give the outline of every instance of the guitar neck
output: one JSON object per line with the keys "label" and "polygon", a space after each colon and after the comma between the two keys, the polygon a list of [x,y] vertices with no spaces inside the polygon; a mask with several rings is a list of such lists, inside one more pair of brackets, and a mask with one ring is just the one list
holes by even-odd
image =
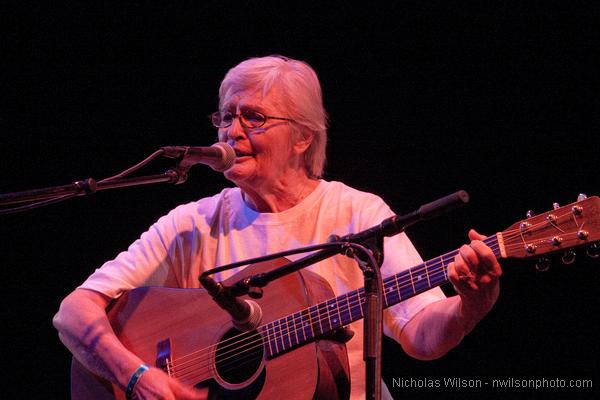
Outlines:
{"label": "guitar neck", "polygon": [[[266,348],[267,356],[272,357],[350,323],[364,318],[365,293],[364,287],[302,310],[264,325],[259,328],[266,340]],[[423,292],[448,282],[448,266],[458,253],[458,249],[432,259],[383,280],[384,298],[384,308],[388,308]],[[492,250],[497,258],[503,257],[502,250],[502,234],[496,234],[483,240]]]}

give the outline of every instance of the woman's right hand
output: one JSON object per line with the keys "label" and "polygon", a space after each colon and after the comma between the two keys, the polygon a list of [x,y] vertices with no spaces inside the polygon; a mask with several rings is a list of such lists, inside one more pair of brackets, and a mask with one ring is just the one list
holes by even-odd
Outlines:
{"label": "woman's right hand", "polygon": [[173,400],[177,399],[186,400],[207,399],[207,392],[197,389],[183,383],[177,379],[169,376],[161,370],[151,366],[150,369],[143,373],[139,378],[133,392],[135,399],[152,400],[156,399],[167,400]]}

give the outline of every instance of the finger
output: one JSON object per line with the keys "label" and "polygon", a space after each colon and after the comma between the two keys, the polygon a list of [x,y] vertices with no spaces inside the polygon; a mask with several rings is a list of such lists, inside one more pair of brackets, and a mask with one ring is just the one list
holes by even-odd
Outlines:
{"label": "finger", "polygon": [[205,399],[204,393],[196,389],[183,384],[177,381],[172,387],[173,392],[177,399],[188,400]]}
{"label": "finger", "polygon": [[468,289],[476,289],[475,283],[471,272],[469,268],[460,255],[457,255],[452,263],[449,264],[449,277],[457,292],[462,293]]}
{"label": "finger", "polygon": [[470,229],[468,233],[468,236],[471,241],[476,240],[482,240],[486,238],[486,236],[481,234],[474,229]]}
{"label": "finger", "polygon": [[489,274],[498,277],[500,276],[502,272],[499,264],[496,257],[490,247],[484,243],[478,240],[474,240],[470,246],[473,250],[478,259],[479,271],[482,274]]}
{"label": "finger", "polygon": [[162,370],[152,367],[148,371],[141,375],[134,389],[134,398],[145,399],[156,399],[158,398],[166,400],[175,400],[175,397],[171,391],[170,386],[166,383],[170,379]]}
{"label": "finger", "polygon": [[459,279],[458,274],[456,268],[456,261],[454,261],[449,264],[448,265],[448,277],[449,279],[453,284],[458,283]]}
{"label": "finger", "polygon": [[469,245],[462,245],[459,250],[459,254],[469,271],[477,275],[478,270],[479,258],[477,254],[473,248]]}
{"label": "finger", "polygon": [[456,273],[459,280],[465,280],[465,277],[470,277],[471,275],[471,271],[468,265],[460,254],[456,254],[454,261]]}

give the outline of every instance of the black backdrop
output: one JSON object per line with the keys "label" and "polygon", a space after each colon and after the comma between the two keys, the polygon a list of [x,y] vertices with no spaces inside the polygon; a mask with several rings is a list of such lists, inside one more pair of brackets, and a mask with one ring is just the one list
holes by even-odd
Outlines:
{"label": "black backdrop", "polygon": [[[218,85],[226,70],[247,57],[277,53],[308,61],[321,77],[325,104],[331,118],[326,178],[380,194],[398,214],[461,188],[471,193],[471,204],[451,214],[410,229],[409,234],[426,259],[461,246],[470,227],[491,234],[524,217],[525,210],[547,211],[555,200],[563,205],[575,200],[578,193],[598,194],[598,114],[597,9],[577,4],[539,8],[503,3],[491,6],[409,1],[394,5],[355,5],[327,2],[309,7],[301,2],[287,2],[285,7],[253,2],[228,3],[210,2],[188,8],[172,4],[68,5],[4,7],[2,97],[1,125],[2,193],[65,184],[88,177],[103,178],[133,165],[163,145],[210,145],[216,136],[205,116],[216,109]],[[10,397],[67,398],[70,355],[60,343],[50,321],[62,298],[103,262],[124,249],[155,220],[176,205],[214,193],[230,183],[207,167],[197,166],[184,186],[157,185],[102,192],[29,212],[1,217],[2,243],[3,322],[6,326],[2,349],[6,367],[15,378],[6,381]],[[482,393],[513,397],[524,392],[516,389],[392,387],[395,379],[414,379],[418,387],[428,380],[458,377],[464,379],[592,379],[594,386],[600,385],[598,378],[598,264],[581,254],[572,266],[556,262],[546,274],[535,273],[529,261],[505,261],[501,297],[495,309],[461,345],[439,361],[421,362],[410,359],[389,341],[385,342],[384,375],[395,396],[431,395],[462,396]],[[172,164],[162,159],[142,171],[159,174]],[[575,389],[560,389],[561,394],[575,395]]]}

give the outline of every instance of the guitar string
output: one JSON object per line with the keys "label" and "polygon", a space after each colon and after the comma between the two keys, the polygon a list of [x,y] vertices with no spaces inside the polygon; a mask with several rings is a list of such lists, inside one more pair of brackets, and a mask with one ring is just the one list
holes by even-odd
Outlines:
{"label": "guitar string", "polygon": [[[172,375],[184,380],[191,375],[197,374],[200,369],[205,369],[208,374],[208,367],[212,364],[209,359],[202,359],[202,357],[198,357],[193,360],[186,361],[187,366],[183,367],[179,364],[175,365],[172,370],[176,372]],[[234,368],[238,368],[239,355],[247,352],[254,351],[259,348],[264,348],[264,344],[259,334],[255,334],[252,336],[259,336],[259,340],[254,342],[255,346],[246,348],[242,351],[234,352],[239,349],[238,347],[227,353],[235,352],[227,357],[220,356],[219,364],[221,365],[220,371],[227,372]],[[357,306],[362,308],[361,293],[358,293],[352,297],[356,300],[356,296],[358,296],[358,300],[353,302],[352,307],[355,311]],[[267,339],[272,339],[268,336],[282,337],[286,334],[290,336],[290,332],[284,332],[283,329],[280,333],[276,332],[272,334],[267,334]],[[189,371],[184,370],[197,366],[198,363],[191,363],[200,360],[199,363],[203,361],[208,362],[204,365],[200,366],[196,369]],[[283,339],[281,344],[285,347],[285,351],[297,346],[299,343],[292,345],[290,340],[290,346],[286,346]],[[330,314],[329,317],[321,317],[321,321],[330,318]],[[321,335],[320,333],[314,336],[315,338]],[[206,379],[211,377],[209,373],[205,379]],[[231,361],[235,363],[235,365],[227,362]],[[410,287],[407,283],[404,287]],[[249,345],[246,342],[244,346]],[[295,332],[299,331],[297,328]]]}
{"label": "guitar string", "polygon": [[[410,272],[406,270],[400,273],[400,275],[405,275],[400,283],[404,285],[398,285],[397,289],[401,289],[412,286],[414,287],[414,278],[410,278],[409,275],[419,276],[419,280],[415,281],[418,283],[424,273],[434,275],[443,270],[436,268],[440,262],[430,262],[438,259],[443,262],[447,262],[444,258],[452,257],[457,254],[457,250],[438,257],[436,259],[430,260],[412,268]],[[306,309],[314,308],[313,313],[320,315],[323,313],[331,314],[331,309],[327,307],[327,303],[335,299],[331,299],[310,307]],[[299,319],[306,318],[307,313],[303,313],[304,310],[293,313],[294,317],[292,320],[286,320],[282,318],[282,323],[276,328],[281,328],[285,325],[296,324]],[[247,333],[241,333],[218,343],[222,344],[227,342],[236,340]],[[383,280],[388,281],[387,292],[395,288],[388,285],[392,280],[397,279],[396,276],[390,276]],[[339,296],[340,300],[338,300],[334,303],[343,303],[344,297],[349,299],[353,292],[349,292],[344,295]],[[173,361],[179,361],[194,354],[194,353],[184,355]],[[355,290],[355,295],[358,295],[359,290]],[[342,307],[350,305],[350,303],[346,305],[342,305]],[[309,314],[309,319],[313,315]],[[364,293],[360,292],[361,296]]]}
{"label": "guitar string", "polygon": [[[331,321],[331,314],[332,311],[328,308],[327,308],[325,303],[323,303],[318,305],[319,307],[315,310],[319,315],[319,317],[321,317],[320,308],[323,308],[327,311],[323,313],[328,315],[324,318],[320,318],[322,322],[326,318]],[[274,332],[273,335],[280,337],[286,335],[290,336],[290,330],[289,326],[286,321],[285,321],[288,326],[287,329],[281,329],[280,332]],[[299,344],[300,343],[293,344],[293,338],[290,337],[289,341],[290,345],[286,345],[285,340],[282,340],[282,347],[286,350]],[[422,270],[426,268],[425,264],[422,265],[417,267],[415,267],[415,274],[418,274],[417,270]],[[181,372],[186,367],[182,368],[183,363],[179,363],[181,364],[178,364],[179,369],[178,367],[179,372]],[[297,338],[298,338],[297,332],[299,331],[294,324],[295,331],[293,332],[296,333],[296,341],[299,342]],[[222,357],[228,353],[226,352],[222,354],[221,359],[222,362],[226,360],[227,360],[227,357],[225,358]],[[394,289],[398,290],[397,288],[389,287],[388,285],[387,290],[389,295],[390,290]],[[412,286],[414,287],[414,280],[413,282],[412,277],[411,275],[410,284]],[[358,294],[358,300],[360,303],[360,297],[361,293],[357,293],[354,297]],[[253,349],[252,348],[248,348],[243,352],[248,351],[252,351]],[[455,254],[448,254],[450,255],[445,255],[445,257],[452,256]],[[267,334],[267,339],[272,339],[268,336],[272,336],[269,334]],[[403,286],[405,287],[409,286],[407,283]],[[248,346],[248,343],[245,343],[244,346]],[[235,354],[238,355],[242,353],[238,352]],[[407,279],[404,279],[404,283],[406,283]],[[250,337],[245,337],[245,341],[246,340]],[[496,247],[494,250],[497,250],[497,246],[493,246]],[[262,346],[262,342],[258,345]],[[175,359],[173,363],[174,365],[175,363]],[[355,308],[353,304],[352,306],[354,308]],[[236,362],[240,360],[237,360],[236,358]],[[321,307],[321,306],[325,306],[326,307]],[[443,259],[443,257],[439,258]],[[338,310],[338,314],[339,316],[339,312]],[[282,326],[284,325],[280,325],[280,327]],[[441,261],[444,262],[444,260]],[[398,287],[401,288],[401,286]],[[348,300],[348,298],[345,299]],[[285,331],[288,330],[288,332]],[[394,278],[396,277],[391,277]],[[398,285],[393,285],[396,286]]]}
{"label": "guitar string", "polygon": [[[401,275],[405,275],[400,283],[395,276],[391,276],[384,279],[384,283],[389,280],[388,284],[395,279],[398,283],[405,284],[397,287],[400,289],[414,285],[410,281],[409,275],[423,275],[423,273],[433,275],[443,272],[442,269],[437,268],[440,261],[445,262],[444,258],[452,257],[458,253],[458,249],[423,263],[411,268],[412,274],[409,274],[408,269],[398,274]],[[327,301],[331,301],[332,299],[326,301],[309,307],[303,310],[298,311],[293,314],[300,314],[294,317],[294,319],[290,321],[282,321],[287,324],[292,323],[296,324],[297,321],[307,317],[307,313],[303,311],[315,308],[312,312],[308,314],[309,319],[314,319],[312,313],[319,314],[324,313],[323,309],[329,310],[326,306]],[[241,333],[238,335],[227,339],[216,344],[221,344],[233,341],[245,335],[247,333]],[[340,296],[337,298],[348,298],[352,295],[358,295],[362,288],[350,292]],[[174,361],[179,361],[196,353],[194,352],[181,356]],[[195,352],[203,351],[206,349],[202,349]],[[388,286],[388,290],[392,289],[392,287]],[[280,320],[278,319],[270,323]],[[336,302],[339,303],[341,299]],[[260,327],[268,325],[266,324]]]}
{"label": "guitar string", "polygon": [[[255,360],[255,358],[252,358],[256,352],[255,350],[263,345],[262,340],[260,345],[249,348],[241,352],[235,353],[236,359],[235,358],[236,368],[240,367],[239,366]],[[319,307],[315,310],[320,318],[321,314],[318,308],[324,308],[320,306],[325,306],[324,309],[327,310],[327,317],[321,318],[320,321],[327,319],[331,320],[331,314],[330,309],[326,307],[326,302],[317,305],[312,307]],[[507,243],[511,239],[508,235],[504,238],[508,240],[505,244],[505,248],[509,247],[510,248],[514,248],[516,247],[521,248],[523,247],[517,239],[517,244]],[[282,338],[282,344],[286,351],[296,346],[301,343],[293,344],[291,338],[289,341],[290,345],[287,346]],[[421,265],[414,267],[414,272],[411,267],[411,272],[417,273],[418,270],[427,268],[427,261]],[[273,333],[273,336],[281,337],[285,335],[291,335],[283,329],[277,333]],[[398,287],[386,287],[388,293],[385,294],[389,294],[390,290],[394,289],[398,290],[403,287],[399,285],[395,285]],[[192,374],[197,371],[193,371],[184,376],[185,374],[180,375],[180,379],[186,379]],[[497,243],[495,245],[491,246],[493,250],[498,250],[499,246]],[[360,292],[352,296],[353,297],[358,296],[358,301],[361,301],[360,297],[361,293]],[[446,256],[451,256],[451,254],[446,254],[437,258],[442,259]],[[226,372],[230,371],[226,368],[223,368],[222,371]],[[392,280],[389,278],[396,278],[394,276],[386,278],[386,280]],[[411,277],[411,285],[415,284]],[[350,296],[346,296],[345,300],[349,300]],[[355,308],[356,303],[352,304],[352,308]],[[243,355],[243,353],[248,353],[249,351],[253,353]],[[405,283],[404,287],[408,287],[409,285]],[[272,339],[268,336],[271,334],[267,335],[267,339]],[[181,372],[182,368],[178,368],[179,372]],[[403,282],[406,283],[407,279],[404,279]],[[248,346],[248,343],[245,343],[244,346]],[[294,333],[299,331],[297,328]],[[179,363],[176,367],[180,367]],[[337,312],[339,316],[339,309]],[[286,324],[289,322],[285,320]],[[228,359],[226,358],[220,362]],[[573,231],[568,233],[574,233]],[[175,365],[175,359],[173,363]],[[211,378],[208,375],[207,378]],[[494,238],[493,236],[489,238]],[[412,273],[408,275],[413,275]],[[348,307],[350,304],[348,302]],[[334,313],[336,311],[331,311]],[[407,278],[406,276],[403,278]],[[317,336],[322,334],[318,334]],[[243,360],[246,359],[246,361]],[[577,227],[580,228],[582,227]],[[296,336],[297,338],[297,333]],[[230,358],[232,357],[227,357]]]}
{"label": "guitar string", "polygon": [[[290,348],[295,346],[300,343],[293,344],[293,340],[291,337],[289,341],[291,345],[287,346],[283,340],[282,343],[282,344],[286,351],[289,347]],[[326,317],[329,319],[331,319],[330,309],[329,309],[325,307],[325,308],[327,311],[328,316]],[[281,335],[285,334],[284,330],[281,330],[280,336]],[[510,247],[512,247],[511,243],[507,245]],[[297,335],[296,333],[296,340],[298,343]],[[414,268],[415,270],[415,271],[419,268]],[[390,289],[391,288],[388,288],[388,293]],[[562,232],[564,233],[565,232],[561,230],[561,232]],[[517,246],[521,247],[520,244]],[[424,267],[423,265],[421,269]],[[318,308],[317,311],[318,312],[319,312]],[[509,238],[508,238],[509,240],[511,239]],[[411,271],[412,273],[412,268]],[[411,283],[412,285],[412,280]],[[339,310],[338,313],[339,315]],[[334,321],[335,323],[335,318]],[[287,325],[287,320],[286,323]],[[579,228],[581,228],[580,226]],[[497,250],[496,248],[495,250]],[[332,328],[331,326],[330,328]],[[576,220],[575,221],[576,223]],[[288,348],[285,348],[286,347]]]}
{"label": "guitar string", "polygon": [[[254,350],[251,347],[250,349],[246,349],[246,350],[237,354],[238,356],[236,359],[235,361],[236,363],[236,367],[240,365],[241,357],[240,359],[239,355],[245,352]],[[293,344],[286,349],[287,351],[298,344],[294,345]],[[250,354],[251,355],[246,355],[243,357],[247,358],[252,355]],[[223,368],[224,372],[225,372],[228,370],[225,368]],[[242,364],[249,362],[248,360],[247,362],[245,362],[241,363]],[[283,330],[282,333],[283,335]],[[181,376],[183,376],[182,374]],[[210,377],[209,375],[208,377]],[[330,319],[330,316],[329,317]],[[291,344],[291,341],[290,342]],[[262,347],[262,344],[261,345]]]}
{"label": "guitar string", "polygon": [[[264,337],[258,333],[249,335],[245,333],[244,342],[241,348],[245,348],[242,352],[238,351],[240,347],[221,353],[219,357],[215,357],[217,362],[225,366],[224,369],[226,368],[226,361],[234,357],[238,357],[240,354],[255,350],[257,348],[263,347],[263,337],[267,340],[286,336],[290,337],[288,346],[283,338],[281,341],[282,349],[288,350],[296,346],[301,343],[293,344],[293,339],[291,339],[291,333],[295,333],[297,339],[298,337],[297,332],[301,331],[295,324],[291,329],[288,323],[287,328],[282,329],[278,332],[269,333],[270,328],[266,330],[266,334]],[[331,314],[336,312],[326,307],[326,301],[315,306],[314,314],[318,315],[317,322],[329,320],[330,328],[335,325],[331,323]],[[182,377],[186,374],[185,370],[193,366],[190,364],[203,357],[197,357],[192,360],[187,360],[184,362],[179,362],[184,356],[172,361],[173,369],[178,375],[174,376]],[[392,285],[388,284],[393,281],[394,276],[388,278],[385,278],[389,281],[386,287],[387,295],[394,294],[392,290],[399,291],[403,288],[412,287],[414,283],[408,282],[411,279],[405,279]],[[348,301],[347,307],[349,307],[352,311],[356,311],[358,307],[362,307],[364,292],[358,291],[351,296],[347,296],[345,300]],[[437,267],[431,270],[431,275],[439,274],[441,270],[446,268],[445,262],[449,263],[449,260],[442,260],[442,268]],[[258,337],[258,340],[251,342],[247,342],[253,338],[251,337]],[[447,281],[445,277],[442,283],[436,281],[436,286]],[[313,333],[314,338],[323,334],[318,332],[316,335]],[[448,254],[444,257],[451,257],[455,254]],[[225,347],[230,347],[239,343],[234,343]],[[425,265],[423,264],[420,269],[425,269]],[[252,344],[256,345],[253,347],[247,347]],[[303,341],[296,340],[296,342],[301,342]],[[235,362],[237,363],[238,359],[236,358]],[[440,263],[430,265],[433,266]],[[316,326],[316,322],[312,324]],[[283,328],[283,324],[279,326]],[[337,313],[339,316],[339,311]]]}
{"label": "guitar string", "polygon": [[[311,312],[314,321],[311,325],[315,325],[327,319],[331,320],[331,312],[327,307],[323,307],[324,303],[319,304],[311,307],[311,308],[316,307]],[[350,308],[353,312],[357,310],[357,307],[362,307],[364,296],[363,292],[358,290],[345,295],[348,304],[343,306]],[[288,324],[288,329],[281,329],[280,332],[269,332],[271,329],[262,330],[265,335],[265,339],[269,340],[275,338],[281,337],[285,335],[289,336],[293,329],[295,334],[302,330],[297,328],[297,326],[290,328]],[[185,369],[191,366],[190,364],[204,357],[197,357],[192,360],[187,360],[184,362],[180,362],[181,359],[187,356],[184,356],[172,361],[174,367],[173,370],[181,374]],[[237,347],[220,355],[218,362],[220,363],[236,356],[239,352],[236,353]],[[262,337],[264,337],[257,333],[243,338],[246,340],[256,337],[259,339],[251,343],[247,342],[243,345],[248,346],[248,344],[256,344],[257,347],[263,347],[263,342]],[[388,292],[395,287],[401,287],[397,284],[388,287]],[[237,342],[229,345],[228,347],[239,344]],[[253,348],[247,348],[243,351],[249,351]],[[202,349],[210,352],[211,348]],[[433,272],[432,275],[439,272],[439,268],[437,268],[437,272]],[[320,335],[320,333],[314,334],[312,334],[316,337]],[[227,357],[223,357],[232,353],[233,351],[235,353]],[[404,287],[409,287],[411,284],[405,284]],[[217,345],[211,345],[212,349]],[[285,344],[283,340],[280,343]],[[263,324],[260,328],[264,328]]]}
{"label": "guitar string", "polygon": [[[521,247],[520,242],[517,240],[515,245],[510,244],[509,241],[511,239],[508,235],[512,232],[507,230],[504,234],[505,242],[505,248],[510,248]],[[427,261],[415,267],[415,271],[422,269],[429,268],[435,264],[428,265],[424,265],[429,261]],[[453,256],[458,250],[454,251],[438,257],[436,258],[441,258],[449,256]],[[237,337],[233,337],[219,343],[224,343],[228,341],[232,341],[237,339]],[[496,239],[496,235],[492,235],[484,240],[492,239]],[[181,356],[178,360],[182,359],[193,354],[191,353],[187,355]],[[520,233],[523,231],[519,228],[518,232]],[[429,260],[430,261],[437,260],[435,259]],[[410,270],[404,270],[407,272]],[[399,273],[403,275],[403,272]],[[514,230],[516,233],[517,229]],[[544,223],[543,221],[540,223]]]}
{"label": "guitar string", "polygon": [[[315,311],[319,316],[320,320],[317,321],[320,322],[326,319],[331,320],[331,310],[326,307],[326,303],[322,303],[317,305]],[[285,329],[280,329],[280,332],[274,332],[273,334],[267,333],[266,338],[271,340],[271,336],[282,337],[286,335],[290,336],[291,329],[289,328],[288,321],[284,321],[288,327]],[[286,350],[297,345],[298,343],[294,345],[292,337],[289,340],[290,346],[286,345],[285,340],[281,340],[282,347]],[[404,287],[413,286],[414,288],[414,281],[412,277],[409,279],[403,279]],[[415,268],[415,274],[418,274],[422,272],[417,272],[417,270],[424,270],[426,267],[425,263],[421,265],[416,267]],[[398,290],[403,286],[393,285],[397,287],[393,287],[387,286],[388,295],[392,289]],[[180,363],[173,366],[179,369],[179,373],[186,367],[182,367],[185,363]],[[456,254],[448,254],[443,256],[439,257],[442,261],[442,263],[448,261],[442,259],[445,257],[451,257]],[[222,353],[220,362],[227,360],[228,357],[222,358],[226,355],[232,351]],[[351,297],[355,297],[358,296],[358,302],[361,301],[360,297],[362,293],[359,292]],[[321,309],[327,310],[322,314],[328,314],[324,317],[321,317]],[[296,338],[298,337],[297,333],[299,330],[294,324],[294,329],[295,329],[294,333],[296,333]],[[435,269],[432,270],[432,274],[439,273],[439,267],[437,270]],[[248,351],[252,351],[252,348],[248,348],[243,352]],[[174,364],[181,359],[173,360],[173,364]],[[355,301],[353,305],[352,303],[352,308],[355,308],[356,303]],[[246,336],[243,340],[247,340],[251,337]],[[262,340],[260,340],[260,346],[262,346]],[[248,343],[244,343],[244,346],[248,346]],[[350,297],[345,297],[347,301]],[[235,355],[241,354],[239,351]],[[281,323],[280,328],[284,325]],[[495,236],[490,238],[495,239]],[[394,276],[387,279],[394,278]],[[493,250],[497,250],[497,245],[496,248]],[[410,282],[410,285],[406,282]],[[436,285],[440,285],[437,282]],[[348,306],[351,304],[349,302]],[[403,277],[407,278],[408,276]],[[436,264],[432,264],[432,266],[434,265]],[[295,341],[299,342],[298,340]],[[410,274],[405,274],[408,275]],[[339,315],[339,310],[338,313]],[[331,326],[331,321],[330,324]]]}
{"label": "guitar string", "polygon": [[[256,361],[256,355],[263,353],[261,352],[257,353],[257,348],[264,348],[262,341],[256,346],[248,348],[241,352],[237,352],[237,353],[227,358],[235,357],[235,366],[229,362],[226,362],[227,359],[221,361],[221,365],[219,369],[223,374],[233,369],[237,369],[242,365],[246,364],[252,361]],[[199,377],[192,382],[195,384],[201,382],[212,377],[206,368],[208,365],[202,367],[208,374],[204,376],[197,374],[200,372],[197,368],[186,373],[184,368],[178,368],[179,375],[174,375],[184,379],[195,379],[192,377]],[[298,346],[300,343],[293,344],[290,340],[290,346],[285,345],[282,339],[286,351]],[[279,335],[286,334],[283,330]],[[195,365],[188,365],[188,369],[194,366]],[[244,346],[248,346],[247,342]]]}
{"label": "guitar string", "polygon": [[[170,375],[175,377],[185,383],[187,383],[193,386],[205,381],[211,378],[211,374],[202,374],[202,372],[209,372],[207,371],[194,370],[189,372],[185,377]],[[236,368],[230,368],[225,372],[229,372],[235,369],[239,369],[240,366],[244,366],[256,360],[255,356],[252,354],[247,354],[243,356],[236,359]],[[262,365],[262,358],[260,363]]]}
{"label": "guitar string", "polygon": [[[264,343],[260,334],[254,334],[245,338],[248,339],[254,337],[259,337],[254,342],[244,343],[244,350],[240,352],[238,347],[218,356],[218,363],[223,367],[219,370],[226,371],[230,370],[228,362],[235,362],[236,366],[238,363],[238,358],[240,354],[249,352],[260,348],[264,348]],[[196,374],[198,370],[185,371],[196,366],[200,363],[205,362],[207,364],[198,366],[201,369],[206,369],[206,373],[211,363],[209,358],[197,357],[192,360],[187,360],[183,363],[179,363],[174,359],[173,366],[174,376],[181,378],[186,378],[191,374]],[[355,310],[360,307],[361,297],[359,292],[348,298],[351,309]],[[270,333],[268,328],[266,331],[265,339],[268,340],[291,334],[291,328],[286,333],[286,329],[281,330],[281,333],[277,332]],[[315,318],[314,326],[317,323],[325,320],[328,316],[320,315],[320,320]],[[319,315],[319,310],[314,310],[311,314]],[[323,311],[323,314],[328,314],[331,316],[329,312]],[[296,328],[295,332],[301,331]],[[249,344],[255,347],[248,347]],[[283,339],[280,343],[284,344]],[[238,344],[234,343],[230,346]],[[317,337],[319,333],[314,336]]]}
{"label": "guitar string", "polygon": [[[284,337],[282,336],[286,335],[290,336],[290,339],[288,340],[290,344],[289,346],[286,345],[285,340],[281,340],[282,347],[286,349],[291,347],[298,346],[293,344],[293,340],[290,335],[291,331],[289,327],[290,322],[294,324],[294,328],[296,328],[295,326],[295,321],[291,321],[283,320],[283,324],[280,324],[279,329],[284,324],[288,327],[284,329],[280,329],[280,331],[281,332],[275,332],[272,334],[267,334],[265,339],[269,340],[273,338],[270,336],[280,337]],[[318,316],[320,317],[322,306],[324,306],[324,310],[326,310],[327,316],[326,318],[330,320],[330,326],[332,325],[331,322],[331,312],[329,308],[327,306],[326,301],[315,306],[310,307],[312,308],[315,307],[315,312],[320,315]],[[187,356],[194,354],[192,352],[191,354],[183,356],[177,359],[178,360],[173,360],[172,363],[174,368],[178,368],[179,372],[187,367],[181,367],[186,363],[191,361],[193,360],[191,360],[184,362],[178,363],[176,366],[175,364],[179,361]],[[506,231],[505,234],[505,241],[506,239],[505,247],[510,246],[508,247],[513,247],[516,245],[513,245],[509,242],[511,238],[509,236],[510,231]],[[430,266],[426,266],[427,262],[426,262],[421,265],[415,267],[415,271],[409,270],[412,272],[408,275],[411,275],[414,271],[415,275],[419,269],[426,269]],[[414,281],[411,276],[410,279],[410,285],[413,286],[414,288]],[[298,338],[298,334],[299,330],[295,329],[294,333],[296,334],[296,339]],[[450,256],[447,254],[442,256],[438,257],[438,259],[442,259],[446,256]],[[388,287],[387,286],[388,293],[389,295],[389,291],[396,288]],[[484,241],[491,238],[495,240],[495,235],[485,239]],[[358,301],[360,304],[360,292],[355,295],[358,295]],[[253,349],[251,348],[249,349],[244,350],[244,352],[250,351]],[[237,353],[238,359],[235,361],[239,361],[239,354],[241,354],[242,353]],[[516,246],[521,247],[522,247],[520,243],[519,242]],[[317,321],[320,322],[326,319],[323,318]],[[248,340],[250,338],[245,336],[244,340]],[[523,230],[519,228],[519,232],[520,234]],[[399,288],[395,290],[401,289],[401,286],[397,286]],[[262,340],[260,340],[260,344],[262,347]],[[539,223],[542,224],[546,222],[542,221]],[[229,340],[235,339],[235,337],[228,339]],[[232,344],[228,346],[231,346],[237,344],[235,343]],[[248,343],[245,343],[244,346],[248,346]],[[223,355],[227,354],[229,352],[224,352]],[[403,287],[408,287],[409,285],[407,284]],[[349,296],[348,298],[347,296],[345,300],[349,300]],[[298,317],[303,318],[303,314]],[[338,316],[339,314],[339,305],[338,307]],[[352,308],[356,307],[352,304]],[[529,230],[533,227],[528,227]],[[289,331],[287,332],[284,331],[287,329]],[[570,217],[573,214],[569,214]],[[517,230],[518,229],[513,230],[516,232]],[[350,306],[350,303],[348,303],[348,306]],[[260,333],[256,335],[260,336]],[[223,359],[227,361],[227,358]],[[431,271],[434,273],[436,272]],[[406,279],[403,280],[406,281]],[[199,352],[203,350],[198,351]],[[443,264],[443,259],[442,262]],[[436,264],[431,264],[434,265]],[[198,352],[193,352],[196,353]]]}
{"label": "guitar string", "polygon": [[[320,303],[294,313],[294,318],[290,321],[284,321],[278,328],[282,327],[286,324],[295,324],[303,319],[308,317],[309,320],[317,320],[311,324],[315,325],[320,320],[316,318],[321,314],[325,314],[326,310],[329,315],[330,313],[329,308],[325,307],[325,302]],[[218,344],[234,341],[246,335],[248,333],[242,333],[238,335],[220,342]],[[359,294],[359,289],[348,293],[338,297],[344,297],[348,300],[351,296],[355,296]],[[195,354],[193,353],[182,356],[173,361],[175,363]],[[414,268],[421,270],[425,270],[425,265],[423,264]],[[433,269],[429,272],[432,274],[439,273],[439,269]],[[429,268],[436,266],[432,263],[427,266]],[[269,324],[265,324],[259,328],[263,328]],[[385,279],[392,280],[393,276]],[[352,303],[347,304],[352,306]],[[281,320],[279,318],[275,321]],[[229,347],[227,345],[223,348]],[[407,287],[410,285],[404,285]],[[244,339],[248,339],[245,336]],[[204,349],[198,351],[203,351]]]}
{"label": "guitar string", "polygon": [[[327,301],[335,300],[331,299],[296,312],[293,314],[301,314],[294,317],[293,321],[282,321],[285,323],[295,323],[308,315],[309,319],[315,319],[315,316],[326,312],[323,310],[329,310],[326,306]],[[431,267],[437,267],[437,263],[431,263],[426,266],[424,263],[414,267],[415,269],[414,273],[416,276],[416,270],[421,270],[424,272],[427,267],[430,276],[440,272],[441,269]],[[340,296],[338,298],[349,298],[358,294],[362,294],[361,289],[357,289],[353,291]],[[235,340],[245,335],[245,333],[241,333],[238,335],[217,343],[220,344]],[[179,361],[195,353],[189,353],[191,354],[184,355],[173,361]],[[390,276],[384,280],[392,281],[395,276]],[[399,274],[409,275],[408,270]],[[398,287],[402,288],[412,286],[409,284]],[[314,309],[310,313],[306,313],[305,310]],[[443,255],[446,256],[453,256],[454,254]],[[282,320],[284,319],[282,318],[271,322]],[[340,303],[343,299],[341,299],[336,302]],[[408,279],[404,279],[401,283],[403,283]],[[388,290],[392,288],[388,286]],[[280,326],[284,326],[283,322]],[[265,327],[267,324],[260,327]],[[442,256],[437,258],[442,258]],[[203,349],[198,351],[205,350]]]}

